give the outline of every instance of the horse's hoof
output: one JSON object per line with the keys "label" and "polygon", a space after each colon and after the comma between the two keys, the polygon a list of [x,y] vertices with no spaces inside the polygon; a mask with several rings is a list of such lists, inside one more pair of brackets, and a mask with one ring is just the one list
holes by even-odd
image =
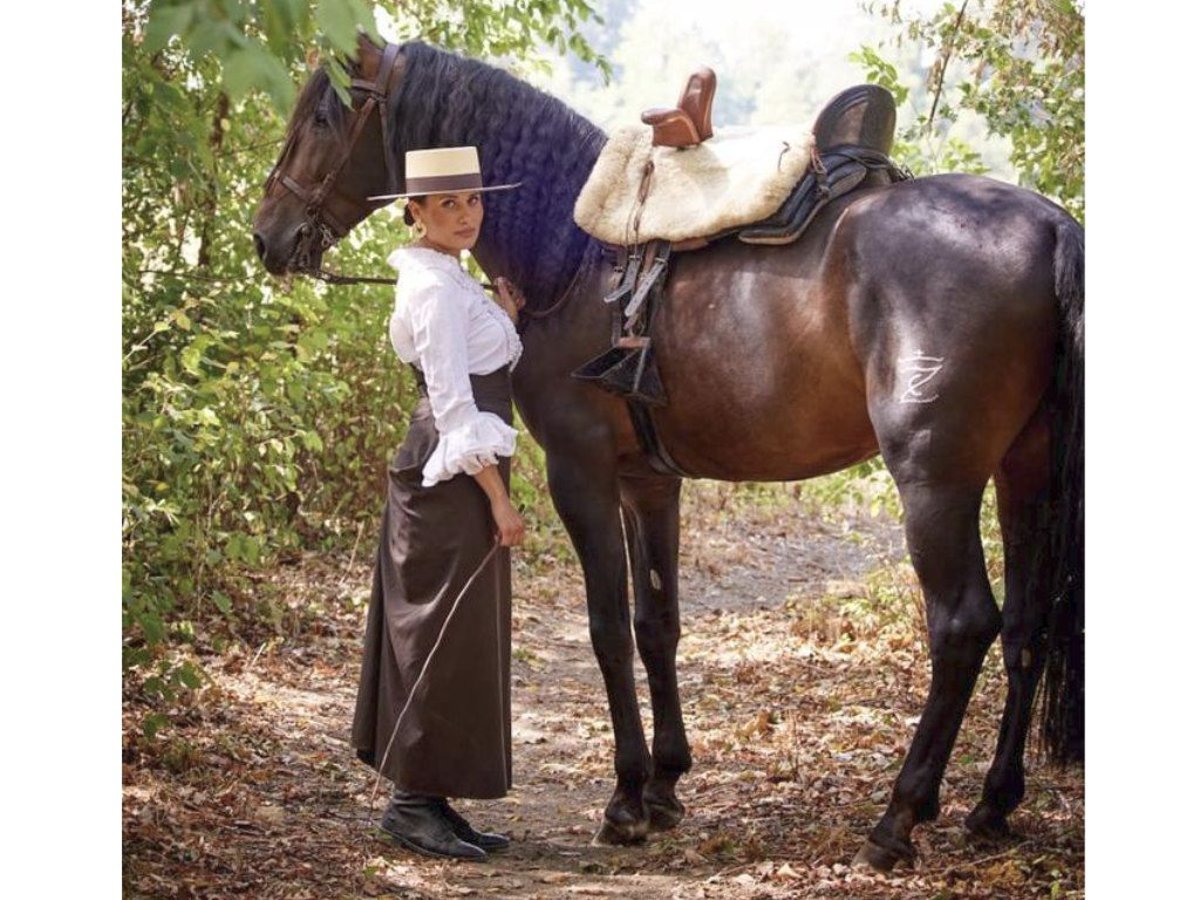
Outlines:
{"label": "horse's hoof", "polygon": [[624,846],[643,842],[646,838],[648,831],[648,822],[644,820],[618,825],[606,819],[601,827],[592,840],[592,846]]}
{"label": "horse's hoof", "polygon": [[868,839],[860,849],[852,862],[852,866],[856,868],[869,868],[877,872],[888,873],[898,865],[911,865],[915,858],[915,851],[900,852],[882,847]]}
{"label": "horse's hoof", "polygon": [[656,798],[645,799],[645,806],[649,821],[649,828],[650,832],[656,832],[669,830],[677,826],[684,816],[685,808],[676,798]]}
{"label": "horse's hoof", "polygon": [[1012,840],[1015,835],[1008,823],[1006,817],[988,806],[980,804],[970,813],[965,822],[965,829],[971,837],[984,842],[1001,842]]}

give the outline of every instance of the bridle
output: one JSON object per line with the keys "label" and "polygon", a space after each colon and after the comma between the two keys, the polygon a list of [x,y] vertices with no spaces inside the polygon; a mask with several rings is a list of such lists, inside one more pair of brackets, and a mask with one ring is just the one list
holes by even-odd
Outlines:
{"label": "bridle", "polygon": [[[366,100],[355,112],[348,139],[344,142],[337,160],[320,184],[314,187],[300,184],[282,169],[294,150],[299,129],[293,129],[276,164],[264,184],[264,194],[268,194],[278,182],[305,203],[305,218],[300,231],[305,236],[317,234],[322,253],[350,232],[351,228],[324,206],[330,195],[338,196],[347,204],[362,208],[361,202],[336,193],[335,183],[350,159],[357,141],[373,112],[378,109],[388,175],[389,193],[397,191],[398,177],[389,139],[390,128],[387,111],[387,97],[400,55],[400,45],[390,43],[385,46],[375,80],[352,79],[350,89],[367,91]],[[394,278],[343,276],[308,265],[309,248],[305,247],[296,271],[332,283],[394,283]],[[367,203],[367,214],[391,203],[387,202]]]}

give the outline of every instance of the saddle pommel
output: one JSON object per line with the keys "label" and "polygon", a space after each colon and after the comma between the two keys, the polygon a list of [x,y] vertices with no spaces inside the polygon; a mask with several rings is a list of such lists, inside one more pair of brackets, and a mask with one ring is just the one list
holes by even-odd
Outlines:
{"label": "saddle pommel", "polygon": [[716,74],[710,67],[702,67],[690,76],[675,108],[656,107],[642,112],[642,122],[653,127],[652,145],[665,146],[680,148],[696,146],[712,136],[712,108],[716,87]]}

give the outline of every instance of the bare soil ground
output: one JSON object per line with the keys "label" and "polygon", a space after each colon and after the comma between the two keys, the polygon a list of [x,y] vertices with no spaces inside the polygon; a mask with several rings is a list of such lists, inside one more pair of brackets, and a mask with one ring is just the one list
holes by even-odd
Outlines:
{"label": "bare soil ground", "polygon": [[[980,792],[1003,703],[1003,673],[992,650],[942,787],[942,817],[916,830],[919,866],[882,877],[848,866],[884,806],[921,711],[929,676],[919,599],[896,524],[861,518],[823,518],[787,488],[765,490],[699,482],[686,486],[681,566],[684,630],[679,657],[681,692],[696,767],[679,784],[687,815],[678,828],[626,849],[591,845],[613,785],[611,724],[588,636],[582,580],[577,562],[553,540],[518,555],[514,579],[514,791],[502,801],[457,804],[477,826],[505,830],[515,838],[513,849],[478,865],[436,861],[409,855],[375,828],[390,786],[382,784],[371,808],[374,774],[356,762],[346,742],[353,705],[372,547],[338,558],[304,556],[259,587],[277,613],[277,631],[222,645],[218,634],[230,623],[197,623],[196,648],[212,681],[172,709],[173,723],[147,739],[140,726],[148,710],[131,693],[124,704],[124,893],[135,898],[577,897],[702,898],[1010,898],[1083,896],[1083,772],[1048,768],[1031,759],[1026,800],[1011,820],[1020,838],[985,847],[968,840],[960,826]],[[644,679],[639,688],[648,733],[651,721]]]}

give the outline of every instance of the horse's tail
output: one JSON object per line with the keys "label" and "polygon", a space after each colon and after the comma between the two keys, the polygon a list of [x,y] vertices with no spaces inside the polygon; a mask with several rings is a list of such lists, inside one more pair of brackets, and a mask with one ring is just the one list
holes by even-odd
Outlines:
{"label": "horse's tail", "polygon": [[1065,216],[1056,229],[1054,271],[1058,310],[1058,331],[1052,399],[1052,459],[1050,509],[1050,564],[1047,569],[1050,606],[1046,636],[1046,662],[1041,727],[1042,743],[1052,761],[1063,763],[1083,760],[1084,749],[1084,231],[1078,223]]}

